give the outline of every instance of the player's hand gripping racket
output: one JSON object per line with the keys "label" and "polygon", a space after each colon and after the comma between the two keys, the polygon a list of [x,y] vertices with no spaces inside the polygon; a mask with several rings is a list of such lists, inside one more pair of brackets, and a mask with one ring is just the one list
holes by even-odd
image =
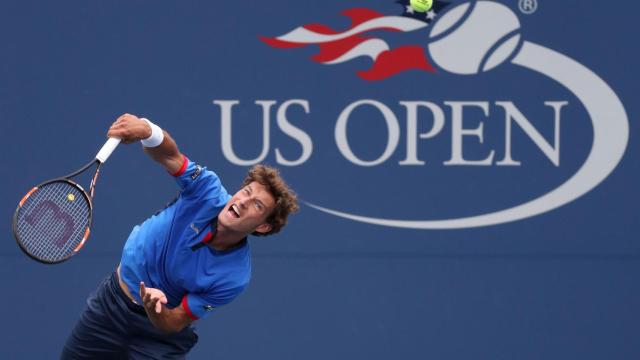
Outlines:
{"label": "player's hand gripping racket", "polygon": [[[122,140],[115,138],[109,138],[93,160],[80,169],[63,177],[47,181],[31,189],[21,200],[14,214],[13,221],[13,232],[19,246],[26,254],[37,261],[49,264],[59,263],[68,259],[81,249],[89,235],[92,219],[92,200],[97,179],[99,175],[101,166],[108,158]],[[97,164],[88,193],[79,185],[69,179],[86,171]]]}

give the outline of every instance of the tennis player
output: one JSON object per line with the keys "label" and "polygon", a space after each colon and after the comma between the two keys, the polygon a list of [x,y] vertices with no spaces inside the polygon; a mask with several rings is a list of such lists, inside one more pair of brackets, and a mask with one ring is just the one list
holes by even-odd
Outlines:
{"label": "tennis player", "polygon": [[125,113],[117,119],[108,131],[108,136],[121,138],[124,144],[141,141],[145,152],[174,176],[181,190],[177,199],[165,208],[134,228],[125,244],[119,267],[88,297],[87,306],[71,333],[62,352],[62,359],[183,359],[199,339],[191,325],[196,320],[206,317],[238,296],[247,285],[251,275],[251,257],[247,235],[265,236],[279,232],[286,223],[288,215],[298,209],[296,196],[273,168],[262,165],[254,166],[248,173],[240,190],[233,195],[229,194],[215,173],[194,163],[181,153],[169,134],[148,120]]}

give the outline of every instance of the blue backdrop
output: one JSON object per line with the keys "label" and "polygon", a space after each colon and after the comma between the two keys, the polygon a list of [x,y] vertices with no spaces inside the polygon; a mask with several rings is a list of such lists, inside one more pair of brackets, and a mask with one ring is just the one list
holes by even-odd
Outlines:
{"label": "blue backdrop", "polygon": [[[120,146],[106,164],[97,186],[92,234],[83,250],[69,261],[53,267],[36,263],[22,254],[12,237],[11,218],[21,196],[38,182],[70,172],[92,158],[103,143],[108,125],[124,112],[145,116],[169,130],[187,156],[217,171],[229,191],[237,189],[252,159],[277,165],[304,202],[285,230],[275,238],[253,238],[253,277],[249,288],[234,302],[196,325],[201,337],[190,358],[262,359],[640,359],[640,310],[638,222],[640,167],[637,138],[638,86],[636,17],[640,7],[636,2],[558,1],[539,0],[532,14],[529,1],[501,1],[518,20],[518,43],[495,69],[465,76],[438,59],[466,58],[474,65],[474,45],[506,21],[486,11],[478,22],[487,25],[452,52],[438,53],[430,45],[429,31],[464,1],[452,1],[419,30],[388,31],[389,24],[372,28],[361,36],[385,41],[389,49],[420,46],[432,71],[411,69],[379,80],[364,80],[358,73],[380,65],[391,50],[329,65],[314,60],[320,40],[301,47],[280,48],[260,37],[276,38],[302,25],[322,24],[334,30],[309,25],[319,37],[344,33],[353,27],[342,11],[353,8],[370,8],[382,18],[403,15],[405,8],[391,0],[228,2],[203,1],[56,1],[4,0],[0,5],[0,140],[3,148],[0,265],[3,283],[0,359],[55,359],[89,294],[118,264],[121,248],[131,228],[172,199],[178,187],[137,145]],[[548,211],[500,224],[449,229],[420,229],[368,223],[326,213],[308,204],[368,218],[409,221],[457,219],[500,211],[528,202],[558,188],[582,167],[593,148],[596,135],[608,140],[603,149],[623,146],[622,158],[601,159],[597,166],[614,168],[598,185]],[[609,85],[629,117],[606,119],[629,127],[628,143],[607,125],[596,130],[589,106],[603,99],[589,98],[587,103],[557,81],[513,63],[527,40],[579,62]],[[429,102],[417,110],[416,132],[411,133],[407,102]],[[517,124],[497,102],[511,103],[527,121]],[[548,154],[523,126],[529,122],[549,145]],[[350,156],[336,134],[342,113]],[[553,69],[557,58],[532,57],[528,59]],[[328,43],[323,51],[345,53],[344,43]],[[349,115],[345,109],[365,98],[378,104],[358,106]],[[264,109],[268,107],[269,147],[265,147]],[[405,164],[413,140],[418,164]],[[503,165],[507,147],[520,165]],[[441,130],[417,139],[438,124],[438,109],[442,115]],[[464,123],[456,125],[455,106],[463,107]],[[449,164],[459,148],[466,163]],[[488,158],[493,150],[493,159],[483,166],[467,163]],[[243,165],[223,151],[225,141]],[[233,130],[225,139],[222,127],[226,120]],[[398,146],[393,146],[393,124],[397,124]],[[566,103],[558,111],[544,102]],[[390,62],[397,65],[407,59],[406,54]],[[234,102],[227,120],[223,108]],[[580,89],[591,90],[588,80]]]}

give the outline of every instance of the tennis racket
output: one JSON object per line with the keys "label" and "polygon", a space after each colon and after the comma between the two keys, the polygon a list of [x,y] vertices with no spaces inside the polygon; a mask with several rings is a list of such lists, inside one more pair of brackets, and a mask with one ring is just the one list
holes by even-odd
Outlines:
{"label": "tennis racket", "polygon": [[[22,250],[29,256],[37,261],[48,264],[54,264],[62,262],[68,259],[80,250],[89,236],[92,220],[92,204],[96,182],[102,165],[120,143],[120,139],[109,138],[92,161],[76,171],[65,176],[49,180],[34,187],[21,199],[13,217],[13,230],[16,241]],[[87,193],[80,185],[69,179],[78,176],[95,165],[97,165]]]}

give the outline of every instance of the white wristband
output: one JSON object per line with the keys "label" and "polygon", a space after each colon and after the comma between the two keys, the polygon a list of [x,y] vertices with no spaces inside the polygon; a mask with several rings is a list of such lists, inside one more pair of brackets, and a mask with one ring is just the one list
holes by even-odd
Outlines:
{"label": "white wristband", "polygon": [[145,139],[141,140],[142,146],[151,148],[159,146],[163,142],[164,138],[164,134],[161,128],[144,117],[140,119],[146,121],[151,128],[152,132],[151,136]]}

